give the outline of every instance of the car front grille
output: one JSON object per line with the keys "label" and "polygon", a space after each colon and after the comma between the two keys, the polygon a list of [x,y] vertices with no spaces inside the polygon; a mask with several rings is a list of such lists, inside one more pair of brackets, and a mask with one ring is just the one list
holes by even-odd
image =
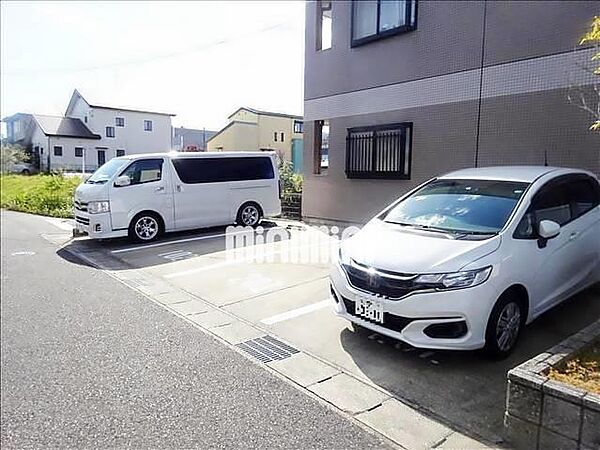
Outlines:
{"label": "car front grille", "polygon": [[345,264],[342,266],[347,276],[348,280],[353,287],[366,292],[392,299],[397,299],[402,297],[417,289],[413,282],[417,275],[395,273],[383,270],[370,268],[354,261],[349,264]]}
{"label": "car front grille", "polygon": [[86,202],[81,202],[76,200],[75,202],[74,200],[74,208],[79,211],[87,212],[88,210],[88,203]]}
{"label": "car front grille", "polygon": [[79,216],[77,216],[75,217],[76,222],[85,225],[89,225],[91,219]]}
{"label": "car front grille", "polygon": [[342,300],[348,314],[374,324],[393,331],[400,332],[407,326],[416,319],[409,318],[401,316],[394,315],[386,312],[383,313],[383,323],[377,322],[358,315],[355,312],[355,303],[349,299],[342,296]]}

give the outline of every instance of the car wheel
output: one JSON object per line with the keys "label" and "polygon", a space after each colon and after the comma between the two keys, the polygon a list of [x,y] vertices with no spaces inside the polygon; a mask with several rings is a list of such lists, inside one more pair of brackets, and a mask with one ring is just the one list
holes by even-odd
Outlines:
{"label": "car wheel", "polygon": [[26,176],[30,175],[30,173],[29,169],[23,169],[21,172],[21,174]]}
{"label": "car wheel", "polygon": [[239,225],[246,226],[254,227],[258,225],[262,218],[262,212],[260,208],[257,204],[253,203],[246,203],[240,207],[237,217],[237,222]]}
{"label": "car wheel", "polygon": [[486,345],[485,350],[490,356],[501,359],[509,355],[514,349],[516,345],[525,321],[525,311],[521,301],[510,295],[506,295],[501,297],[493,308],[488,321],[486,332]]}
{"label": "car wheel", "polygon": [[134,240],[140,242],[149,242],[158,238],[162,232],[162,223],[158,215],[151,213],[140,213],[131,221],[129,229],[129,237]]}

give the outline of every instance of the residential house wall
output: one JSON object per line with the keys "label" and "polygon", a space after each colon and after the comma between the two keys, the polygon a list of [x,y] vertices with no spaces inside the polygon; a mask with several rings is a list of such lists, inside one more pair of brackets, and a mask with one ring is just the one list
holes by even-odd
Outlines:
{"label": "residential house wall", "polygon": [[208,140],[208,151],[254,151],[265,150],[276,151],[280,157],[287,161],[292,161],[292,146],[293,140],[303,140],[303,133],[294,133],[294,122],[303,121],[301,117],[297,116],[254,110],[250,108],[240,108],[229,117],[230,123]]}
{"label": "residential house wall", "polygon": [[[332,48],[316,51],[318,2],[306,2],[305,131],[303,217],[363,223],[405,192],[434,176],[459,168],[492,165],[539,164],[578,167],[600,173],[600,134],[588,131],[590,117],[569,103],[567,95],[571,83],[591,85],[590,77],[578,70],[575,61],[582,61],[591,56],[590,50],[572,51],[598,9],[596,2],[503,2],[439,2],[417,1],[416,29],[356,46],[351,45],[352,2],[332,2]],[[410,179],[351,179],[346,174],[346,140],[349,128],[401,123],[413,123]],[[325,174],[314,174],[315,146],[315,123],[319,120],[329,120],[329,167]]]}

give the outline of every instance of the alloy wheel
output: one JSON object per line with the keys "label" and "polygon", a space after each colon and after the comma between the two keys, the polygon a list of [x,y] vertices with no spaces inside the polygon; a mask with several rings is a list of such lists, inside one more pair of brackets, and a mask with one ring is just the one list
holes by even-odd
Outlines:
{"label": "alloy wheel", "polygon": [[498,320],[496,326],[496,342],[499,349],[504,352],[508,351],[513,347],[517,340],[521,324],[521,312],[519,306],[514,302],[509,302],[504,307],[498,317]]}
{"label": "alloy wheel", "polygon": [[253,226],[257,224],[259,219],[259,213],[258,208],[252,205],[248,205],[242,210],[241,214],[241,218],[243,225],[249,226]]}
{"label": "alloy wheel", "polygon": [[136,222],[135,227],[135,232],[137,237],[142,240],[150,240],[154,238],[158,233],[159,229],[159,225],[156,219],[152,217],[148,216],[143,216]]}

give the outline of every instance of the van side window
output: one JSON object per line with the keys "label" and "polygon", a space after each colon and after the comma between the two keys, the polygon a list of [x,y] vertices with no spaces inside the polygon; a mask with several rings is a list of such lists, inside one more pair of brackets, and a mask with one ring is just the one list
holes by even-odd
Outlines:
{"label": "van side window", "polygon": [[572,220],[571,210],[565,182],[560,182],[549,186],[542,189],[534,198],[530,206],[517,227],[514,234],[515,238],[521,239],[536,238],[537,227],[542,220],[550,220],[555,222],[562,226]]}
{"label": "van side window", "polygon": [[127,175],[131,181],[130,185],[152,182],[161,180],[162,174],[162,169],[163,159],[145,159],[135,161],[122,172],[121,175]]}
{"label": "van side window", "polygon": [[252,180],[273,179],[275,175],[271,157],[224,157],[222,158],[174,158],[172,162],[179,177],[182,182],[188,184],[226,182]]}

